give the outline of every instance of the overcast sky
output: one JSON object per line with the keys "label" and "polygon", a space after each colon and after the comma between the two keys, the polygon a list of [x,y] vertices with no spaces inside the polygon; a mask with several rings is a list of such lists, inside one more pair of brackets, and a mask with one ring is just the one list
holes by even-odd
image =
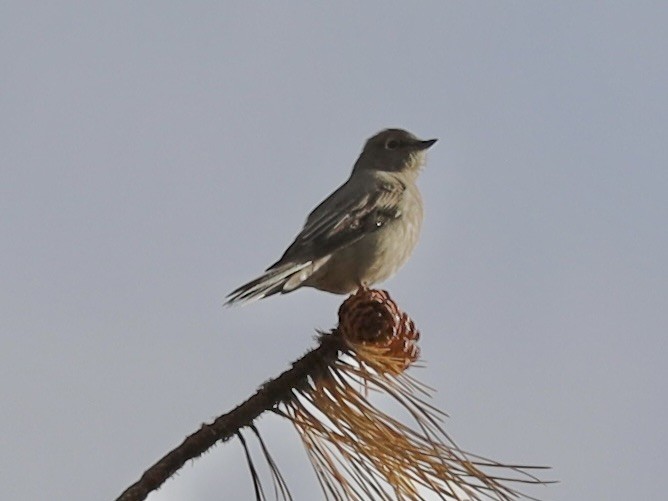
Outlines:
{"label": "overcast sky", "polygon": [[[0,4],[0,496],[4,500],[111,500],[187,434],[236,405],[313,345],[314,330],[334,327],[341,297],[307,289],[240,308],[222,309],[223,296],[276,260],[299,230],[308,211],[345,179],[365,140],[382,128],[398,125],[424,138],[439,137],[419,181],[427,207],[422,239],[410,262],[384,286],[419,325],[425,367],[411,373],[437,390],[433,403],[450,414],[446,428],[462,448],[502,461],[553,466],[546,478],[561,480],[558,485],[525,489],[546,500],[664,499],[667,439],[668,373],[668,2],[551,2],[68,2],[47,3],[4,1]],[[189,464],[150,501],[252,499],[252,486],[239,443],[232,441]],[[322,498],[316,480],[294,430],[275,416],[257,422],[298,501]]]}

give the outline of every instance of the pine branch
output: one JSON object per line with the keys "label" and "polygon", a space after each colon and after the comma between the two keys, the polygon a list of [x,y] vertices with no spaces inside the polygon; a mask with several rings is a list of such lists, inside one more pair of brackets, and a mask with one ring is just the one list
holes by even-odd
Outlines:
{"label": "pine branch", "polygon": [[[427,490],[446,500],[472,501],[486,499],[509,501],[522,498],[533,499],[516,490],[511,484],[546,484],[530,472],[542,467],[512,465],[490,460],[459,448],[443,429],[444,413],[427,402],[432,391],[405,372],[419,359],[419,333],[414,323],[384,291],[362,289],[341,304],[337,329],[319,336],[319,346],[293,363],[290,369],[261,386],[253,396],[228,413],[201,427],[146,471],[139,480],[120,495],[116,501],[141,501],[158,488],[188,461],[200,456],[219,441],[224,442],[236,435],[242,443],[251,474],[257,501],[266,499],[260,478],[241,430],[247,426],[256,435],[272,475],[276,499],[292,500],[286,483],[254,424],[254,420],[268,410],[291,421],[302,440],[326,499],[393,501],[397,499],[420,500],[422,491]],[[367,396],[378,391],[389,396],[407,411],[413,423],[407,424],[388,415],[371,403]]]}
{"label": "pine branch", "polygon": [[219,441],[224,442],[237,434],[242,428],[252,426],[253,421],[266,411],[274,409],[279,403],[286,402],[294,398],[293,392],[296,388],[305,387],[309,378],[317,377],[337,356],[342,347],[341,338],[334,336],[325,336],[319,346],[292,364],[291,368],[276,378],[263,384],[254,395],[228,413],[218,417],[210,424],[203,424],[200,429],[190,435],[178,446],[168,453],[147,470],[138,481],[129,487],[115,501],[140,501],[145,499],[150,493],[158,488],[187,462],[200,456]]}

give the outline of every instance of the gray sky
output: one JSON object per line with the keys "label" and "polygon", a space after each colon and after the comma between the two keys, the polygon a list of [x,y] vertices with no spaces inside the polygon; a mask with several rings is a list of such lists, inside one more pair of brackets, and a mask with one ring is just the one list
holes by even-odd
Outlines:
{"label": "gray sky", "polygon": [[[252,4],[248,2],[62,2],[51,4],[9,1],[0,3],[0,238],[0,499],[113,499],[149,465],[202,423],[230,409],[313,345],[314,328],[332,328],[341,297],[306,289],[234,310],[221,308],[224,295],[277,259],[302,225],[306,212],[345,179],[366,138],[385,126],[402,126],[423,137],[439,137],[420,180],[427,215],[420,246],[396,278],[383,284],[420,326],[425,367],[412,374],[437,389],[434,404],[451,414],[446,427],[461,447],[502,461],[551,465],[558,485],[526,490],[548,500],[662,499],[665,495],[668,323],[668,51],[666,2],[339,2],[316,6],[310,2]],[[232,441],[191,464],[149,499],[154,501],[251,499],[251,484],[239,444]],[[265,417],[258,422],[297,499],[320,499],[317,483],[294,431],[276,417]]]}

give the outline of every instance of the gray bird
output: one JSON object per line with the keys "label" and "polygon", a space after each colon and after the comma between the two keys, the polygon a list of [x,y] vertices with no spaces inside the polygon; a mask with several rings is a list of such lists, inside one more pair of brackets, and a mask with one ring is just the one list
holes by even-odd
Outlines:
{"label": "gray bird", "polygon": [[385,280],[391,276],[406,262],[418,240],[423,216],[422,199],[415,183],[425,157],[425,151],[438,140],[421,140],[403,129],[386,129],[368,139],[347,181],[335,191],[310,213],[301,231],[279,260],[268,268],[260,277],[236,289],[227,296],[227,305],[252,301],[278,293],[288,293],[304,285],[333,293],[346,294]]}

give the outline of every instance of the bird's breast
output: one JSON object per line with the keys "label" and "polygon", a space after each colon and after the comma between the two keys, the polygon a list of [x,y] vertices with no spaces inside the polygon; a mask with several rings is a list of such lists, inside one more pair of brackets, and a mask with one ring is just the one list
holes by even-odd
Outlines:
{"label": "bird's breast", "polygon": [[422,204],[418,190],[407,189],[392,219],[384,220],[377,230],[370,232],[356,242],[333,253],[319,271],[309,279],[307,284],[323,290],[338,293],[351,293],[363,284],[369,286],[383,281],[394,275],[410,256],[418,240],[423,219]]}

